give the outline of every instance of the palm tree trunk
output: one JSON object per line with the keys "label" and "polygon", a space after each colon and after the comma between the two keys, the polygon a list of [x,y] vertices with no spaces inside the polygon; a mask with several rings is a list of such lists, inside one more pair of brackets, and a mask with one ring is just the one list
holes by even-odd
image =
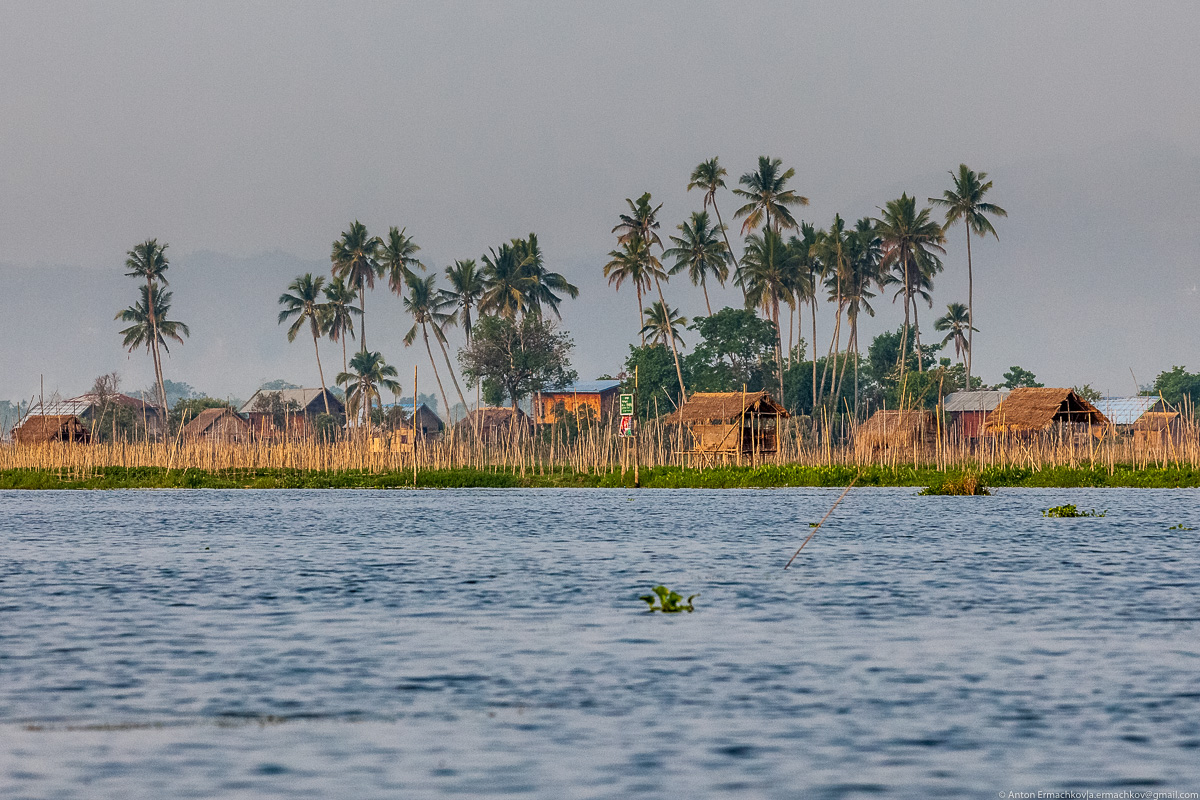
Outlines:
{"label": "palm tree trunk", "polygon": [[152,359],[160,407],[164,424],[168,415],[167,402],[161,366],[161,354],[159,348],[159,339],[158,326],[155,308],[153,304],[153,280],[147,275],[148,295],[147,308],[151,324],[152,348]]}
{"label": "palm tree trunk", "polygon": [[784,384],[784,376],[782,354],[782,335],[780,326],[779,303],[778,295],[774,295],[772,305],[773,319],[776,330],[776,349],[779,392],[779,401],[781,405],[785,405]]}
{"label": "palm tree trunk", "polygon": [[346,354],[346,345],[345,340],[346,334],[344,330],[341,335],[341,341],[343,352],[343,373],[348,372],[348,366]]}
{"label": "palm tree trunk", "polygon": [[[686,401],[686,391],[682,377],[680,363],[673,335],[669,340],[677,374],[681,394],[679,405],[681,409]],[[661,290],[661,282],[655,277],[655,284],[660,297],[660,301],[665,313],[668,308]],[[669,312],[667,315],[669,321]]]}
{"label": "palm tree trunk", "polygon": [[854,405],[853,409],[854,421],[856,424],[858,419],[859,395],[859,368],[857,314],[851,319],[851,338],[854,355]]}
{"label": "palm tree trunk", "polygon": [[812,411],[815,419],[815,414],[818,401],[817,390],[815,345],[816,347],[816,295],[810,300],[810,305],[812,328],[812,343],[813,353],[811,354],[812,366],[812,396],[813,402]]}
{"label": "palm tree trunk", "polygon": [[905,291],[904,309],[905,313],[905,318],[898,357],[899,361],[899,381],[902,386],[906,369],[907,355],[907,342],[910,323],[910,306],[907,291]]}
{"label": "palm tree trunk", "polygon": [[704,294],[706,305],[707,310],[710,317],[712,316],[712,312],[711,305],[707,291],[706,285],[703,279],[701,281],[701,286]]}
{"label": "palm tree trunk", "polygon": [[320,361],[316,321],[312,318],[311,323],[311,328],[314,341],[314,346],[320,379],[320,383],[326,414],[331,414],[328,400],[328,394],[326,390],[326,385],[323,376],[323,369]]}
{"label": "palm tree trunk", "polygon": [[642,318],[643,306],[642,293],[640,284],[634,284],[637,292],[637,299],[638,307],[637,318],[639,325],[639,330],[641,341],[641,345],[643,348],[646,346],[645,333],[641,326]]}
{"label": "palm tree trunk", "polygon": [[[727,250],[734,264],[736,271],[739,265],[729,240],[728,235],[714,197],[712,197],[711,201],[721,227],[724,240],[727,246]],[[745,303],[746,295],[745,288],[743,285],[743,300]]]}
{"label": "palm tree trunk", "polygon": [[965,388],[968,392],[971,387],[971,379],[973,344],[973,281],[971,247],[971,232],[969,224],[963,224],[966,230],[968,259],[968,337],[965,367],[966,375]]}
{"label": "palm tree trunk", "polygon": [[[438,336],[438,341],[445,360],[457,394],[464,409],[468,409],[465,399],[455,375],[453,367],[448,355],[443,339]],[[450,410],[447,408],[447,414],[450,415]]]}
{"label": "palm tree trunk", "polygon": [[923,374],[923,363],[922,352],[919,333],[919,322],[915,295],[912,302],[913,308],[913,320],[914,342],[917,358],[918,372]]}
{"label": "palm tree trunk", "polygon": [[[438,372],[436,368],[436,363],[434,360],[429,342],[426,324],[422,321],[422,334],[427,351],[439,390],[446,408],[446,412],[448,417],[450,407]],[[414,400],[416,399],[414,392]]]}
{"label": "palm tree trunk", "polygon": [[360,312],[360,338],[361,352],[366,353],[367,349],[365,330],[365,282],[360,279],[359,286]]}

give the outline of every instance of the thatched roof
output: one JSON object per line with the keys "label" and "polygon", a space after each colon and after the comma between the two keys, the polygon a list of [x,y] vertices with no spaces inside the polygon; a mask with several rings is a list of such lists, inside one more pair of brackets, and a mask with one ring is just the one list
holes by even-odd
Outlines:
{"label": "thatched roof", "polygon": [[1171,411],[1164,412],[1145,412],[1133,425],[1131,430],[1136,431],[1161,431],[1170,428],[1172,423],[1180,416],[1179,412]]}
{"label": "thatched roof", "polygon": [[30,416],[19,426],[13,430],[13,440],[18,443],[44,443],[54,441],[80,441],[85,442],[90,439],[90,433],[74,414],[65,414],[61,415],[42,415]]}
{"label": "thatched roof", "polygon": [[785,418],[789,416],[788,412],[765,391],[752,392],[694,393],[686,402],[683,408],[672,413],[665,418],[666,423],[733,423],[741,419],[744,414],[752,416],[777,416]]}
{"label": "thatched roof", "polygon": [[1108,420],[1100,411],[1069,388],[1017,388],[999,405],[985,423],[985,432],[1035,432],[1048,430],[1055,422],[1089,423],[1093,426],[1108,426]]}
{"label": "thatched roof", "polygon": [[933,412],[925,410],[879,410],[865,422],[857,427],[855,434],[856,447],[881,447],[910,446],[933,436],[936,430],[936,419]]}
{"label": "thatched roof", "polygon": [[223,429],[228,431],[228,426],[233,426],[238,433],[250,431],[248,423],[227,407],[206,409],[200,412],[196,418],[187,423],[182,430],[182,436],[186,438],[197,438],[210,436]]}

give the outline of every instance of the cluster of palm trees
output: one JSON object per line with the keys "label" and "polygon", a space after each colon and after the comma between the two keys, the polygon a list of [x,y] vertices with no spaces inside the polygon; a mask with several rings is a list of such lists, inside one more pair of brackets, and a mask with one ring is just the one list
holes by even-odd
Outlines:
{"label": "cluster of palm trees", "polygon": [[[961,164],[951,188],[929,202],[946,210],[944,225],[932,219],[930,207],[918,208],[916,199],[906,194],[883,205],[878,217],[864,217],[849,227],[839,214],[825,230],[797,220],[792,210],[808,204],[808,199],[787,186],[796,174],[778,159],[760,155],[756,169],[742,175],[732,193],[744,203],[734,211],[734,220],[740,219],[744,244],[740,260],[736,258],[717,201],[728,174],[715,157],[693,169],[687,188],[703,191],[703,208],[677,227],[678,235],[670,235],[671,248],[665,247],[658,234],[660,205],[652,205],[649,193],[628,202],[629,210],[613,230],[619,234],[618,249],[611,251],[603,272],[617,291],[628,281],[634,286],[643,323],[640,333],[643,346],[647,337],[672,349],[683,402],[686,394],[679,365],[677,328],[688,322],[666,303],[661,285],[681,271],[703,291],[708,314],[713,314],[706,283],[711,279],[723,286],[731,279],[742,290],[746,307],[757,309],[775,326],[779,392],[783,397],[783,372],[793,359],[796,315],[800,306],[809,305],[815,350],[817,306],[822,294],[835,308],[833,331],[819,380],[816,353],[812,357],[814,409],[826,398],[838,398],[849,367],[853,365],[854,397],[858,400],[859,314],[875,315],[870,302],[878,291],[894,290],[893,302],[903,298],[905,315],[900,353],[916,348],[918,369],[922,369],[918,299],[932,306],[933,279],[942,269],[946,228],[959,221],[967,227],[969,294],[964,313],[961,304],[951,304],[947,315],[935,323],[963,358],[969,387],[973,322],[973,281],[970,248],[971,235],[997,234],[988,216],[1006,217],[1004,209],[983,200],[993,183]],[[787,362],[784,358],[781,310],[784,305],[789,308]],[[643,297],[654,287],[659,301],[643,308]],[[902,382],[907,359],[901,356],[897,368]],[[843,348],[843,318],[847,345]],[[667,268],[661,259],[674,260]]]}
{"label": "cluster of palm trees", "polygon": [[161,365],[161,351],[169,352],[166,340],[171,339],[181,343],[184,336],[191,336],[187,324],[167,319],[173,294],[164,288],[169,284],[166,275],[170,263],[165,254],[168,244],[160,245],[156,239],[148,239],[127,252],[126,264],[127,276],[146,283],[140,287],[140,300],[117,314],[114,319],[132,324],[119,332],[123,337],[123,345],[131,352],[144,346],[152,356],[158,407],[164,420],[167,413],[167,401]]}
{"label": "cluster of palm trees", "polygon": [[[447,328],[460,324],[468,344],[472,334],[472,316],[493,314],[511,318],[553,312],[557,317],[563,296],[576,298],[580,291],[562,275],[547,268],[536,234],[511,240],[481,257],[482,267],[474,259],[460,260],[444,269],[447,287],[439,288],[437,274],[422,275],[427,269],[417,256],[420,248],[406,230],[393,226],[385,238],[374,236],[357,220],[333,243],[331,255],[331,280],[310,274],[298,276],[279,299],[279,324],[291,321],[287,336],[291,342],[306,325],[312,335],[321,385],[325,386],[318,341],[325,336],[343,345],[343,371],[336,376],[335,383],[346,386],[348,414],[357,419],[376,402],[382,410],[381,387],[398,394],[397,370],[386,363],[379,352],[367,349],[365,297],[376,281],[386,279],[389,289],[399,297],[413,324],[403,338],[406,348],[421,335],[445,409],[451,410],[429,334],[438,345],[460,404],[467,405],[447,349]],[[357,319],[359,351],[347,361],[346,338],[354,338]]]}

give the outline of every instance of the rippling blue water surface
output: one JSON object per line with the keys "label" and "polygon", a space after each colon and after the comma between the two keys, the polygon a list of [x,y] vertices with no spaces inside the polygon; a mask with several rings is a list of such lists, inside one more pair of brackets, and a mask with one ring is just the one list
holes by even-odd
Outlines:
{"label": "rippling blue water surface", "polygon": [[[1196,492],[1002,490],[992,498],[922,498],[909,489],[855,489],[786,573],[781,567],[839,493],[830,489],[764,491],[196,491],[0,493],[0,795],[17,797],[539,797],[994,797],[1010,790],[1200,790],[1200,531],[1167,531],[1178,522],[1200,529]],[[699,596],[694,614],[648,615],[637,597],[658,582]],[[1100,519],[1043,519],[1040,510],[1065,502],[1109,511]]]}

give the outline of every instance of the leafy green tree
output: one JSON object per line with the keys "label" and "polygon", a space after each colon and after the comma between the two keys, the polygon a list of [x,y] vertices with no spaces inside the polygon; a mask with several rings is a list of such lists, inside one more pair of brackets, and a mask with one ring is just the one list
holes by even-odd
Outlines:
{"label": "leafy green tree", "polygon": [[776,342],[776,329],[770,321],[761,318],[751,310],[727,307],[707,317],[695,318],[689,328],[699,335],[699,341],[684,361],[689,380],[696,391],[740,391],[744,386],[750,391],[759,391],[766,387],[776,368],[774,357]]}
{"label": "leafy green tree", "polygon": [[1008,371],[1003,374],[1004,380],[1003,386],[1011,389],[1027,387],[1039,388],[1044,386],[1044,384],[1037,382],[1036,376],[1030,371],[1026,370],[1019,366],[1011,366]]}
{"label": "leafy green tree", "polygon": [[1153,385],[1154,392],[1160,395],[1168,403],[1179,406],[1186,397],[1193,405],[1200,401],[1200,373],[1188,373],[1183,366],[1174,365],[1171,370],[1160,373],[1157,377]]}
{"label": "leafy green tree", "polygon": [[[313,339],[321,386],[324,390],[325,384],[319,353],[318,339],[325,333],[328,324],[329,310],[320,300],[325,280],[324,276],[314,277],[310,272],[295,279],[278,301],[283,307],[278,316],[278,324],[282,324],[290,319],[294,319],[287,331],[287,336],[289,343],[294,341],[298,333],[307,322]],[[330,413],[327,394],[323,393],[325,413]]]}
{"label": "leafy green tree", "polygon": [[397,395],[402,391],[400,383],[395,379],[398,375],[396,368],[387,364],[379,352],[360,352],[350,360],[350,370],[339,374],[336,378],[336,383],[345,387],[347,415],[352,419],[369,420],[372,401],[376,401],[382,415],[382,407],[380,388],[385,389]]}
{"label": "leafy green tree", "polygon": [[[659,302],[666,307],[661,285],[668,278],[659,259],[653,255],[653,248],[656,244],[662,251],[663,245],[656,231],[660,226],[658,214],[662,207],[662,203],[654,207],[651,203],[651,194],[647,191],[635,201],[625,198],[630,210],[628,214],[621,214],[617,225],[611,231],[619,234],[618,244],[622,244],[639,239],[646,244],[644,255],[646,261],[643,269],[653,280],[659,296]],[[681,387],[685,387],[677,348],[674,339],[669,339],[669,344],[676,367],[677,377]],[[680,402],[686,399],[683,395]]]}
{"label": "leafy green tree", "polygon": [[[913,340],[905,336],[902,328],[896,331],[886,331],[876,336],[869,345],[865,361],[871,378],[880,388],[883,395],[890,397],[889,408],[899,407],[896,401],[905,396],[912,396],[906,390],[907,373],[913,371],[920,373],[933,367],[936,362],[934,353],[940,348],[940,344],[924,349],[918,357]],[[906,357],[901,360],[902,351]]]}
{"label": "leafy green tree", "polygon": [[477,308],[485,288],[484,278],[477,268],[475,259],[456,260],[454,265],[447,267],[445,272],[449,285],[448,289],[443,290],[444,294],[453,301],[456,308],[456,317],[461,320],[466,340],[469,344],[471,337],[471,309]]}
{"label": "leafy green tree", "polygon": [[[944,233],[941,227],[930,219],[929,208],[917,211],[914,198],[904,193],[901,197],[886,204],[879,219],[875,220],[877,232],[883,247],[882,267],[896,272],[894,281],[902,286],[896,295],[905,297],[905,320],[902,339],[907,340],[910,327],[915,321],[916,310],[915,297],[920,293],[926,293],[931,285],[932,275],[942,268],[936,254],[943,253]],[[915,337],[917,353],[921,351],[918,326]],[[900,362],[902,379],[907,360]],[[923,361],[918,359],[919,371],[923,368]]]}
{"label": "leafy green tree", "polygon": [[1091,403],[1095,403],[1101,399],[1101,393],[1090,385],[1085,383],[1081,386],[1073,387],[1073,391],[1081,398]]}
{"label": "leafy green tree", "polygon": [[365,329],[365,289],[374,287],[375,279],[383,273],[378,258],[383,244],[379,237],[371,236],[364,225],[356,220],[332,245],[331,257],[333,278],[341,278],[356,289],[360,305],[360,352],[367,353]]}
{"label": "leafy green tree", "polygon": [[[165,339],[171,339],[183,344],[183,336],[190,336],[190,330],[184,323],[167,319],[173,294],[154,283],[140,287],[141,299],[133,305],[118,313],[114,319],[131,324],[119,332],[123,337],[123,346],[131,353],[142,346],[157,357],[159,350],[170,353]],[[160,401],[159,408],[166,409],[166,391],[162,380],[161,367],[156,364],[156,380]]]}
{"label": "leafy green tree", "polygon": [[413,268],[425,269],[415,255],[420,249],[411,236],[406,236],[406,230],[392,225],[386,239],[382,241],[378,254],[379,267],[382,274],[387,276],[390,288],[396,294],[402,296],[409,280],[418,278]]}
{"label": "leafy green tree", "polygon": [[489,399],[501,394],[510,400],[515,412],[520,400],[549,386],[569,384],[577,379],[577,373],[570,367],[569,356],[573,344],[567,333],[558,331],[552,321],[535,315],[525,315],[520,320],[498,315],[485,315],[478,320],[471,342],[459,352],[459,360],[469,386],[480,386]]}
{"label": "leafy green tree", "polygon": [[[649,291],[651,280],[649,273],[650,258],[646,242],[639,237],[631,237],[620,243],[619,249],[610,251],[608,263],[604,266],[603,274],[618,292],[624,282],[629,281],[635,288],[640,318],[644,293]],[[645,337],[642,333],[642,345],[645,346]]]}
{"label": "leafy green tree", "polygon": [[729,276],[730,253],[726,245],[717,236],[721,226],[711,225],[706,211],[693,212],[690,220],[677,226],[682,235],[668,237],[675,246],[664,251],[664,258],[675,258],[675,263],[669,273],[673,275],[686,270],[693,284],[702,287],[709,316],[713,314],[706,286],[706,278],[710,273],[723,287]]}
{"label": "leafy green tree", "polygon": [[706,211],[710,204],[717,216],[718,222],[717,228],[722,234],[726,247],[726,253],[736,269],[737,263],[728,236],[727,229],[724,224],[716,202],[716,193],[718,189],[725,188],[724,177],[729,173],[720,165],[717,157],[713,157],[697,166],[693,171],[686,190],[701,189],[704,193],[704,202],[703,207]]}
{"label": "leafy green tree", "polygon": [[361,310],[353,306],[353,302],[357,297],[357,292],[343,278],[335,278],[324,288],[325,306],[328,315],[326,332],[332,341],[341,343],[343,354],[343,372],[348,370],[346,347],[346,337],[354,338],[354,315],[361,315]]}
{"label": "leafy green tree", "polygon": [[[792,284],[790,276],[797,258],[796,252],[786,245],[779,233],[768,227],[761,234],[750,234],[746,240],[746,246],[736,280],[745,292],[748,305],[762,309],[763,313],[775,326],[776,346],[776,364],[782,364],[782,344],[779,309],[781,300],[786,297]],[[779,400],[784,403],[784,389],[782,371],[778,375]]]}
{"label": "leafy green tree", "polygon": [[971,346],[973,342],[972,334],[976,330],[973,326],[973,275],[971,249],[971,233],[984,237],[990,232],[998,241],[998,236],[988,216],[1007,217],[1007,212],[1002,208],[983,199],[992,186],[985,172],[976,173],[961,163],[957,174],[950,172],[954,185],[953,189],[945,190],[941,198],[929,198],[930,203],[945,208],[946,228],[961,220],[966,230],[968,265],[968,314],[967,323],[968,337],[965,367],[969,381],[972,365]]}
{"label": "leafy green tree", "polygon": [[798,229],[798,224],[789,209],[794,206],[806,206],[809,202],[807,197],[800,196],[793,190],[786,188],[786,184],[796,174],[794,169],[783,170],[781,160],[759,155],[757,171],[742,175],[738,183],[746,189],[734,189],[734,194],[746,200],[745,204],[735,212],[735,218],[745,217],[742,228],[743,236],[761,227],[778,233],[785,229]]}
{"label": "leafy green tree", "polygon": [[934,327],[936,331],[947,333],[942,342],[943,346],[952,342],[957,356],[962,359],[965,367],[969,362],[969,331],[971,330],[969,320],[970,316],[968,307],[960,303],[950,303],[947,307],[947,313],[935,321]]}
{"label": "leafy green tree", "polygon": [[[161,297],[157,290],[168,285],[166,274],[170,264],[165,254],[168,244],[159,245],[156,239],[149,239],[128,251],[125,266],[128,271],[125,276],[146,280],[146,291],[142,294],[145,312],[148,316],[144,322],[148,328],[145,340],[152,359],[157,387],[158,408],[165,418],[168,409],[166,394],[163,382],[159,344],[162,339],[160,335],[156,304],[146,301],[147,297]],[[166,297],[170,298],[170,293],[166,293]]]}
{"label": "leafy green tree", "polygon": [[[670,413],[678,407],[682,389],[671,351],[662,345],[648,344],[641,346],[631,345],[625,364],[626,381],[623,386],[624,391],[630,392],[634,390],[635,372],[637,377],[638,405],[638,418],[644,420]],[[689,373],[687,380],[692,381]]]}
{"label": "leafy green tree", "polygon": [[663,306],[661,302],[655,302],[643,312],[644,324],[641,330],[643,336],[649,335],[652,341],[665,347],[670,338],[682,344],[682,336],[678,333],[679,328],[687,325],[687,319],[679,315],[678,309]]}
{"label": "leafy green tree", "polygon": [[[430,346],[428,330],[431,326],[449,368],[450,362],[445,349],[443,328],[454,316],[445,310],[454,306],[454,300],[440,292],[435,288],[436,276],[431,274],[422,280],[413,274],[407,278],[408,288],[408,295],[402,298],[403,306],[415,322],[403,339],[406,347],[411,346],[420,329],[438,388],[446,408],[450,407]],[[450,372],[461,403],[467,405],[461,390],[451,368]]]}

